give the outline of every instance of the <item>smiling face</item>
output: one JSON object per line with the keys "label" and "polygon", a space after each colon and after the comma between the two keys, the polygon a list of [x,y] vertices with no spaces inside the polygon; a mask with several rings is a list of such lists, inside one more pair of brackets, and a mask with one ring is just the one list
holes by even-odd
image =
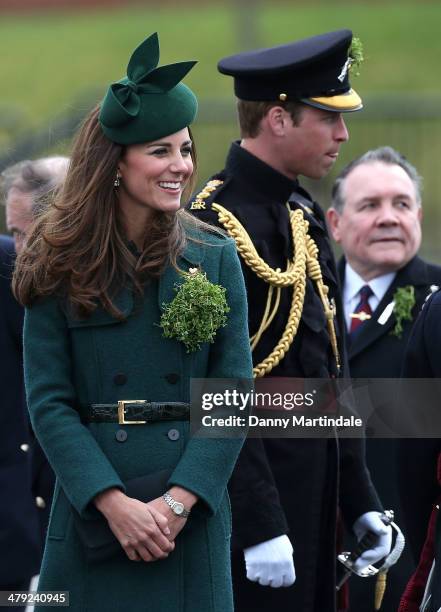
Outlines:
{"label": "smiling face", "polygon": [[344,205],[340,214],[334,209],[328,210],[328,220],[334,239],[340,244],[351,267],[366,281],[399,269],[408,263],[417,252],[421,243],[421,223],[422,211],[418,201],[414,184],[402,167],[381,162],[369,162],[355,167],[348,175],[342,185],[342,199]]}
{"label": "smiling face", "polygon": [[192,144],[187,127],[186,128],[178,132],[150,143],[131,145],[126,147],[124,154],[118,165],[118,172],[121,178],[118,190],[119,202],[124,215],[129,225],[145,224],[153,210],[167,212],[175,212],[180,208],[182,193],[193,172],[193,163],[191,153]]}
{"label": "smiling face", "polygon": [[340,113],[305,106],[301,113],[300,120],[294,125],[290,119],[286,122],[287,128],[286,136],[280,143],[281,171],[293,179],[300,175],[315,179],[321,178],[327,174],[337,159],[340,147],[349,138],[347,129],[342,116]]}

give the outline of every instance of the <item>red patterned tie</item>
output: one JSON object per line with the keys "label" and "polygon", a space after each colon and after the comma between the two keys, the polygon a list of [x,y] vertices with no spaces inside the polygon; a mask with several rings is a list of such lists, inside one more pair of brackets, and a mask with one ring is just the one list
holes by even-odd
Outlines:
{"label": "red patterned tie", "polygon": [[359,293],[360,297],[360,301],[355,310],[352,314],[351,317],[350,334],[352,334],[358,330],[359,330],[363,323],[371,317],[372,311],[368,301],[370,296],[374,294],[368,284],[360,289]]}

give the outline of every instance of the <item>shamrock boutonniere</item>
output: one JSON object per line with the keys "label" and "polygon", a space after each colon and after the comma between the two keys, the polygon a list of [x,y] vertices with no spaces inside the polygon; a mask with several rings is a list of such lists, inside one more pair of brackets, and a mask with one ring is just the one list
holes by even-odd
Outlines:
{"label": "shamrock boutonniere", "polygon": [[407,285],[408,286],[401,287],[396,290],[393,296],[394,307],[393,311],[395,315],[396,321],[395,325],[391,333],[401,340],[403,329],[402,321],[412,320],[412,310],[415,304],[415,291],[413,286]]}
{"label": "shamrock boutonniere", "polygon": [[350,49],[349,50],[350,67],[352,76],[359,76],[359,69],[364,60],[363,47],[361,40],[357,37],[353,37]]}
{"label": "shamrock boutonniere", "polygon": [[184,283],[175,286],[176,295],[170,303],[163,305],[163,312],[160,323],[165,337],[174,338],[184,343],[188,352],[193,352],[200,348],[200,344],[206,342],[213,342],[218,329],[226,325],[227,321],[226,315],[230,310],[225,297],[226,289],[209,281],[204,273],[196,268],[190,268],[189,273],[183,273]]}

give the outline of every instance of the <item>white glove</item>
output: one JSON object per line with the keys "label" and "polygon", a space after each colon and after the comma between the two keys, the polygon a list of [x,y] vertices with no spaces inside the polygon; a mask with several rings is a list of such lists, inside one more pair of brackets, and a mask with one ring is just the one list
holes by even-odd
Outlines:
{"label": "white glove", "polygon": [[392,531],[391,527],[384,524],[380,517],[380,513],[376,511],[371,511],[363,514],[356,520],[353,526],[353,530],[359,542],[368,530],[377,535],[374,547],[366,550],[357,560],[354,565],[354,569],[359,570],[363,569],[369,565],[375,563],[388,555],[391,549],[392,541]]}
{"label": "white glove", "polygon": [[287,535],[282,535],[272,539],[244,549],[244,553],[247,577],[250,581],[257,582],[264,586],[270,586],[275,588],[291,586],[295,581],[296,577],[293,558],[293,548]]}

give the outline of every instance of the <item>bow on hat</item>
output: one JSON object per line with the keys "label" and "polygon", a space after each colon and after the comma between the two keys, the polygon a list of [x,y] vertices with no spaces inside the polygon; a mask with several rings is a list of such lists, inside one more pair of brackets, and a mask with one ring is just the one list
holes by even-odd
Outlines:
{"label": "bow on hat", "polygon": [[115,128],[125,124],[137,117],[141,109],[141,97],[147,95],[162,94],[170,90],[177,85],[196,63],[195,61],[180,62],[157,68],[159,60],[159,40],[156,32],[145,40],[136,48],[131,57],[127,69],[127,76],[109,87],[100,112],[100,120],[106,127]]}

